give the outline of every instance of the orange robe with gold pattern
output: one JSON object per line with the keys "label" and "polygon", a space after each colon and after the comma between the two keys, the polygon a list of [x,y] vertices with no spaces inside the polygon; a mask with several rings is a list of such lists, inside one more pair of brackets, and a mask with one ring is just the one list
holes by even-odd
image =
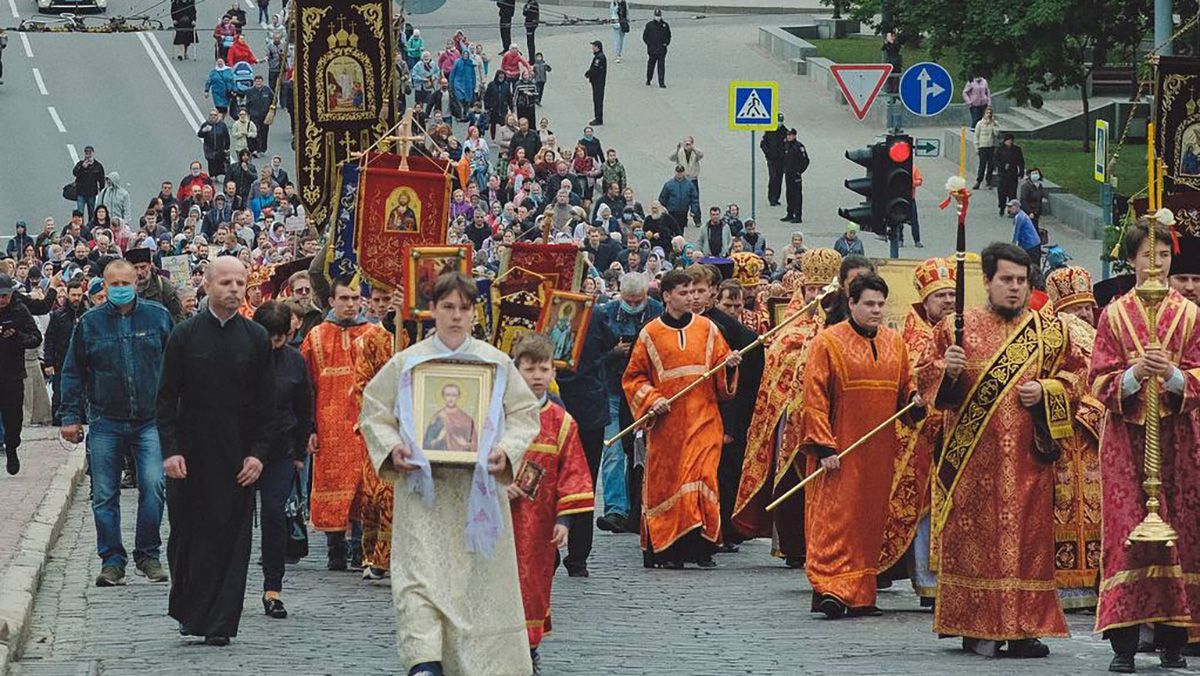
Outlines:
{"label": "orange robe with gold pattern", "polygon": [[591,512],[594,507],[594,494],[590,472],[574,419],[558,404],[547,400],[540,410],[540,432],[528,449],[514,475],[519,485],[527,466],[535,465],[540,476],[532,495],[511,500],[512,517],[519,577],[530,647],[535,649],[551,628],[550,598],[557,551],[551,541],[556,520],[570,515]]}
{"label": "orange robe with gold pattern", "polygon": [[[875,605],[879,561],[893,467],[899,448],[894,427],[887,427],[846,457],[838,470],[824,474],[807,486],[805,496],[806,572],[812,586],[814,610],[822,596],[832,596],[850,608],[867,608]],[[802,447],[808,455],[808,473],[819,467],[818,449],[838,453],[879,425],[910,400],[915,391],[907,349],[901,334],[884,325],[873,338],[864,337],[848,320],[825,329],[813,340],[805,367]]]}
{"label": "orange robe with gold pattern", "polygon": [[[1054,498],[1056,580],[1063,609],[1094,608],[1097,602],[1096,587],[1101,555],[1101,498],[1099,444],[1105,413],[1103,406],[1092,396],[1088,387],[1086,368],[1078,372],[1079,386],[1071,394],[1074,417],[1073,422],[1074,434],[1059,443],[1061,454],[1055,464],[1056,480]],[[1086,361],[1090,361],[1096,333],[1094,327],[1075,316],[1061,312],[1060,317],[1067,323],[1069,340],[1075,344]]]}
{"label": "orange robe with gold pattern", "polygon": [[319,448],[313,459],[310,500],[313,529],[324,531],[343,531],[349,528],[351,519],[357,520],[356,502],[362,491],[363,464],[368,462],[364,442],[355,429],[360,405],[352,395],[355,379],[353,342],[359,337],[372,332],[381,333],[389,342],[392,338],[380,327],[366,323],[343,326],[328,320],[313,328],[300,346],[315,390],[315,422]]}
{"label": "orange robe with gold pattern", "polygon": [[956,380],[943,382],[945,352],[954,342],[953,316],[940,322],[916,372],[923,397],[945,412],[944,447],[931,473],[935,491],[931,517],[931,539],[939,555],[929,563],[939,575],[933,629],[940,634],[998,641],[1067,636],[1068,631],[1056,590],[1054,552],[1054,465],[1035,455],[1036,416],[1042,415],[1042,404],[1030,409],[1019,404],[1017,389],[1024,383],[1039,381],[1046,392],[1059,387],[1071,392],[1081,356],[1070,346],[1062,321],[1029,311],[1010,321],[986,308],[968,308],[964,314],[964,349],[968,358],[966,368]]}
{"label": "orange robe with gold pattern", "polygon": [[[390,568],[390,551],[392,527],[394,484],[381,481],[369,458],[362,464],[361,489],[357,511],[360,517],[362,530],[361,549],[362,565],[386,570]],[[391,358],[395,352],[394,337],[386,331],[366,331],[352,343],[354,367],[354,383],[350,394],[361,411],[363,392],[368,384]]]}
{"label": "orange robe with gold pattern", "polygon": [[[721,368],[712,378],[671,404],[670,410],[646,430],[646,459],[641,522],[641,546],[645,552],[662,552],[692,531],[699,530],[700,537],[713,544],[722,541],[717,476],[724,431],[716,402],[732,398],[736,392],[736,369]],[[673,396],[727,358],[731,351],[715,324],[700,315],[691,315],[682,329],[671,328],[659,317],[643,327],[634,346],[621,383],[635,419],[647,414],[654,402]]]}
{"label": "orange robe with gold pattern", "polygon": [[[764,510],[769,502],[796,483],[804,467],[793,463],[799,449],[798,444],[787,446],[783,443],[791,428],[799,424],[803,391],[803,372],[809,346],[825,322],[819,313],[795,320],[773,336],[765,349],[765,366],[749,430],[738,493],[733,512],[733,526],[746,537],[772,537],[772,525],[781,533],[781,548],[785,550],[783,532],[803,534],[803,501],[800,495],[769,514]],[[789,317],[804,306],[802,288],[797,287],[786,310]],[[796,551],[787,553],[803,558],[803,535],[796,542]]]}

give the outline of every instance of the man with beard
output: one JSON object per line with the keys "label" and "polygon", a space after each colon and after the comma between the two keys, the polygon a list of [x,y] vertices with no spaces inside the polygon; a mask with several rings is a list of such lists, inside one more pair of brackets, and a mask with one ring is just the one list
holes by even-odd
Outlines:
{"label": "man with beard", "polygon": [[168,614],[179,622],[181,635],[204,636],[207,645],[224,646],[237,634],[245,593],[254,508],[254,485],[262,470],[262,459],[271,451],[268,424],[274,410],[274,380],[271,346],[266,330],[237,313],[246,293],[247,269],[233,257],[215,259],[206,272],[207,309],[180,324],[167,342],[157,403],[157,421],[168,482],[167,499],[170,530],[168,557],[172,582]]}
{"label": "man with beard", "polygon": [[159,303],[167,309],[176,323],[182,322],[184,318],[182,305],[179,300],[176,290],[159,275],[152,262],[152,251],[144,248],[135,248],[127,251],[124,258],[133,265],[137,276],[137,293],[141,298]]}
{"label": "man with beard", "polygon": [[994,658],[1002,644],[1008,642],[1007,657],[1047,657],[1050,649],[1038,639],[1045,636],[1067,636],[1067,627],[1055,590],[1053,494],[1055,445],[1072,434],[1068,391],[1082,357],[1067,340],[1065,322],[1029,310],[1030,256],[1012,244],[992,243],[980,253],[989,305],[965,310],[963,345],[956,345],[953,322],[941,322],[916,371],[922,397],[946,412],[943,451],[932,468],[933,492],[930,539],[941,544],[936,567],[939,576],[933,628],[938,634],[963,637],[963,650]]}
{"label": "man with beard", "polygon": [[[755,399],[763,373],[764,357],[761,350],[754,350],[743,357],[737,375],[736,394],[720,403],[719,407],[723,424],[723,436],[718,478],[724,544],[721,550],[725,552],[737,552],[737,543],[743,538],[732,528],[732,513],[737,494],[746,445],[746,435],[752,415]],[[715,324],[724,340],[732,350],[741,350],[756,340],[758,336],[738,320],[714,308],[721,274],[715,266],[699,264],[686,268],[692,283],[692,313],[707,318]]]}

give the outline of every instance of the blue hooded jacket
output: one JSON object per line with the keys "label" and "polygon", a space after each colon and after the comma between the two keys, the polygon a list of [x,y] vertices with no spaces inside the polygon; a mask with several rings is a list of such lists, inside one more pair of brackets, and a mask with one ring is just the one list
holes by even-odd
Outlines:
{"label": "blue hooded jacket", "polygon": [[210,94],[215,107],[228,107],[230,93],[234,86],[233,70],[227,66],[223,68],[214,67],[210,72],[205,85],[205,92]]}
{"label": "blue hooded jacket", "polygon": [[454,64],[449,76],[449,83],[458,101],[471,102],[473,99],[476,88],[476,81],[474,65],[469,58],[459,58]]}

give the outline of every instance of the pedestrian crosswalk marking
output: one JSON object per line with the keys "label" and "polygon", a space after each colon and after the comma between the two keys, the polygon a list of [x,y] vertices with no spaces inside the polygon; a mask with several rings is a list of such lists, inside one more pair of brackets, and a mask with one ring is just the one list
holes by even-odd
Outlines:
{"label": "pedestrian crosswalk marking", "polygon": [[766,109],[760,98],[757,90],[750,90],[750,94],[737,114],[738,119],[753,120],[770,120],[770,114]]}

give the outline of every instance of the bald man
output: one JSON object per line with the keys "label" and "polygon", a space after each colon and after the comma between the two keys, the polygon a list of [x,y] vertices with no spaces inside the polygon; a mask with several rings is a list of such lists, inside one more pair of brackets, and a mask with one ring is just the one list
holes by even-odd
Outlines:
{"label": "bald man", "polygon": [[255,482],[262,470],[262,459],[268,452],[268,422],[274,409],[271,347],[266,330],[237,312],[245,298],[248,272],[243,264],[234,257],[218,257],[208,267],[204,282],[208,307],[179,325],[167,344],[157,405],[157,417],[162,444],[171,530],[167,553],[173,582],[169,603],[169,615],[178,621],[180,634],[203,637],[208,645],[225,646],[238,631],[250,554]]}

